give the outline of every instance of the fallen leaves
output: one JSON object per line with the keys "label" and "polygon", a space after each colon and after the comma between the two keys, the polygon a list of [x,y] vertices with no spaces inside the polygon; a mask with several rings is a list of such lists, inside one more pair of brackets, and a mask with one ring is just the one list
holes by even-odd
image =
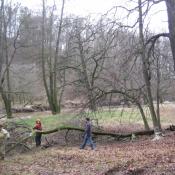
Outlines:
{"label": "fallen leaves", "polygon": [[85,150],[80,150],[78,146],[74,147],[59,146],[51,148],[44,150],[38,150],[32,153],[24,154],[12,157],[7,158],[4,162],[0,162],[1,169],[1,175],[65,175],[114,175],[112,174],[126,175],[141,174],[146,175],[157,174],[157,175],[165,173],[167,175],[173,174],[175,170],[175,135],[170,135],[157,142],[152,142],[151,139],[142,140],[138,140],[134,142],[118,142],[99,144],[97,143],[97,150],[90,150],[90,148],[86,148]]}

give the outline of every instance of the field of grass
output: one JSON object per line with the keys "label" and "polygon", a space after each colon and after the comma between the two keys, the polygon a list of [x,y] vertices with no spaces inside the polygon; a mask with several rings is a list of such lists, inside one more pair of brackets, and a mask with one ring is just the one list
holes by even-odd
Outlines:
{"label": "field of grass", "polygon": [[[120,125],[131,125],[136,124],[143,126],[143,122],[139,111],[135,108],[112,108],[110,109],[104,108],[99,110],[95,113],[87,112],[79,115],[77,114],[63,112],[63,113],[56,115],[50,115],[52,114],[46,112],[44,113],[35,113],[29,116],[15,118],[14,120],[19,123],[24,123],[28,125],[31,129],[34,125],[37,118],[40,118],[42,122],[44,130],[52,129],[56,127],[61,126],[65,124],[70,124],[81,125],[81,121],[83,120],[83,116],[87,116],[91,118],[95,125],[97,120],[100,126],[109,127],[114,127]],[[171,106],[167,105],[168,106],[161,106],[161,120],[163,125],[167,125],[172,124],[175,122],[175,116],[174,118],[175,110],[175,106]],[[152,126],[152,123],[150,115],[148,109],[145,108],[145,112],[147,117],[148,123],[149,121],[150,126]]]}
{"label": "field of grass", "polygon": [[52,129],[64,124],[66,122],[72,119],[73,117],[73,116],[69,114],[70,115],[47,115],[37,114],[33,116],[32,115],[29,119],[28,117],[20,119],[19,118],[15,119],[15,122],[20,123],[26,124],[27,125],[32,128],[35,124],[36,119],[38,119],[38,118],[42,121],[42,125],[43,125],[45,130]]}

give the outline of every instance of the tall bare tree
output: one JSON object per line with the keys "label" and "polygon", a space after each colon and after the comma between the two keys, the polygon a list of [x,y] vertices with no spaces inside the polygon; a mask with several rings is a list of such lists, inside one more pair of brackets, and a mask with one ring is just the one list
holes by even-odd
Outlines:
{"label": "tall bare tree", "polygon": [[[0,91],[5,107],[8,119],[12,117],[11,104],[11,92],[10,67],[13,60],[15,56],[16,52],[19,47],[18,43],[17,45],[17,40],[19,36],[19,29],[20,25],[17,21],[17,13],[19,8],[18,5],[14,6],[13,8],[11,4],[5,4],[3,0],[1,2],[1,9],[0,28],[1,26],[0,33],[0,52],[1,52],[0,56],[1,61],[0,72],[1,70],[0,79]],[[2,65],[4,65],[3,67],[2,69]]]}
{"label": "tall bare tree", "polygon": [[[46,34],[47,30],[46,29],[46,20],[47,22],[46,11],[45,0],[43,0],[43,12],[42,17],[43,15],[42,26],[42,56],[41,54],[42,62],[42,71],[44,86],[46,93],[48,99],[49,105],[53,114],[59,113],[60,111],[60,107],[58,103],[58,86],[57,88],[58,82],[58,65],[59,51],[61,35],[63,24],[63,18],[64,10],[65,0],[62,0],[62,6],[60,16],[59,25],[57,29],[56,42],[55,47],[55,51],[53,56],[50,52],[49,56],[46,52],[46,43],[47,39]],[[50,24],[51,26],[50,31],[50,51],[51,51],[52,36],[51,35],[53,35],[52,31],[53,23],[52,19],[51,19]],[[49,77],[49,79],[46,73],[46,71],[49,66],[49,73],[48,71]],[[50,60],[47,62],[48,58]],[[50,17],[53,18],[53,15]]]}
{"label": "tall bare tree", "polygon": [[155,111],[153,101],[153,97],[151,89],[151,74],[150,76],[151,71],[150,69],[149,54],[147,57],[146,52],[145,41],[143,29],[144,29],[143,22],[142,0],[138,0],[139,18],[139,31],[140,49],[140,54],[142,62],[143,75],[146,87],[147,96],[148,100],[148,105],[151,115],[154,128],[157,129],[161,130],[161,127]]}
{"label": "tall bare tree", "polygon": [[97,111],[97,106],[96,97],[98,93],[98,89],[101,75],[103,74],[105,61],[108,57],[108,51],[114,48],[113,43],[114,37],[112,31],[112,27],[111,28],[106,24],[102,24],[100,20],[97,24],[92,24],[88,18],[77,18],[72,21],[71,27],[71,31],[69,35],[69,44],[70,59],[73,64],[68,67],[73,69],[77,73],[78,77],[77,78],[79,82],[79,91],[84,91],[84,95],[88,102],[88,108],[93,111]]}

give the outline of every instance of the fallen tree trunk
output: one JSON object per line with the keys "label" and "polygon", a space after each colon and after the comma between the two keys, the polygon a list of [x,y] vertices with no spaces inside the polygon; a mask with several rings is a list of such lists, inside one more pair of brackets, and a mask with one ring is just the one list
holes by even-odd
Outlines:
{"label": "fallen tree trunk", "polygon": [[[136,136],[146,135],[150,135],[154,134],[154,130],[151,130],[147,131],[139,131],[123,134],[113,133],[109,132],[97,131],[92,131],[93,136],[94,135],[109,136],[120,139],[121,138],[125,138],[130,137],[134,134]],[[43,131],[40,133],[45,134],[50,134],[56,132],[58,132],[60,130],[68,130],[68,131],[72,130],[77,131],[84,132],[84,129],[78,127],[66,126],[62,126],[57,128],[56,128],[52,130],[47,131]]]}
{"label": "fallen tree trunk", "polygon": [[[117,139],[117,140],[125,138],[130,138],[133,136],[131,135],[139,136],[148,135],[152,135],[154,134],[154,130],[150,130],[148,131],[142,130],[144,131],[139,131],[123,134],[115,133],[100,131],[92,131],[92,134],[98,136],[98,135],[101,136],[110,136]],[[46,131],[41,131],[40,133],[45,135],[57,132],[63,130],[72,131],[70,130],[83,132],[86,131],[82,128],[70,126],[61,126],[59,127],[58,127],[54,129]],[[22,143],[23,143],[29,139],[34,136],[35,133],[33,133],[33,134],[23,139],[22,139],[11,147],[10,149],[6,151],[6,153],[10,152],[12,150],[18,145]],[[174,131],[175,131],[175,126],[173,125],[169,126],[171,127],[165,129],[165,130]]]}
{"label": "fallen tree trunk", "polygon": [[[118,140],[124,138],[131,138],[133,134],[136,136],[146,135],[150,135],[154,134],[154,130],[149,130],[151,131],[140,131],[124,134],[113,133],[109,132],[97,131],[92,131],[93,136],[94,135],[105,136],[110,136],[117,139]],[[72,131],[70,130],[83,132],[86,131],[82,128],[70,126],[61,126],[59,127],[51,130],[45,131],[40,131],[40,133],[45,135],[57,132],[63,130]],[[22,139],[11,147],[10,149],[6,151],[6,153],[10,152],[12,150],[18,145],[22,143],[23,143],[29,139],[34,136],[35,133],[33,133],[33,134],[23,139]]]}

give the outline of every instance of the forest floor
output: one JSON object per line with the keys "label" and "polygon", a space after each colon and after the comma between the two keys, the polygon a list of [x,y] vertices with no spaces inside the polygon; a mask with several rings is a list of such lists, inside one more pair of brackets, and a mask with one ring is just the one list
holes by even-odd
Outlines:
{"label": "forest floor", "polygon": [[95,150],[91,150],[88,146],[85,150],[79,150],[79,145],[69,146],[60,146],[58,145],[51,148],[44,149],[36,148],[31,152],[23,154],[19,154],[14,156],[8,157],[3,161],[0,162],[0,174],[3,175],[175,175],[175,136],[173,132],[166,134],[165,137],[158,141],[153,141],[151,137],[141,138],[133,142],[129,141],[121,142],[109,142],[98,144]]}
{"label": "forest floor", "polygon": [[[45,148],[34,148],[30,151],[23,153],[19,153],[15,155],[8,155],[4,161],[0,161],[0,175],[175,175],[175,132],[166,131],[164,137],[159,140],[153,141],[153,136],[147,136],[137,137],[133,142],[129,139],[119,141],[106,137],[101,137],[96,140],[96,150],[91,150],[88,146],[83,150],[78,149],[82,141],[81,139],[75,139],[82,137],[75,133],[70,133],[68,138],[69,142],[65,144],[64,136],[65,132],[60,132],[47,136],[48,140],[51,143],[54,139],[55,143],[51,147]],[[175,110],[174,106],[168,106],[161,108],[164,123],[164,127],[168,124],[175,124],[175,117],[174,119]],[[123,124],[125,132],[127,132],[131,130],[140,129],[140,124]],[[106,125],[106,129],[109,131],[114,131],[113,125]],[[116,133],[120,130],[122,128],[116,128]],[[50,124],[55,121],[49,120]],[[35,116],[36,119],[39,116]]]}

